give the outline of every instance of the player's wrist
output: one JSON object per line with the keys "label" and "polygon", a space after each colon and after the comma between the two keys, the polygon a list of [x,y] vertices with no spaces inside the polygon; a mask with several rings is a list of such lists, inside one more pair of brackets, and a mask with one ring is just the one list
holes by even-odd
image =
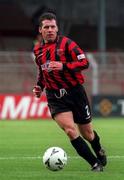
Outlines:
{"label": "player's wrist", "polygon": [[40,86],[36,85],[32,88],[34,89],[32,90],[35,97],[39,98],[41,96],[42,90]]}

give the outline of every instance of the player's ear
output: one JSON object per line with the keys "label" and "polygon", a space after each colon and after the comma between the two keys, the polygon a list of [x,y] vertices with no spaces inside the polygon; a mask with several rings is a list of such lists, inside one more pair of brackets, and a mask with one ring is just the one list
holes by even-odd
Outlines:
{"label": "player's ear", "polygon": [[43,28],[39,27],[39,33],[42,33],[42,29]]}

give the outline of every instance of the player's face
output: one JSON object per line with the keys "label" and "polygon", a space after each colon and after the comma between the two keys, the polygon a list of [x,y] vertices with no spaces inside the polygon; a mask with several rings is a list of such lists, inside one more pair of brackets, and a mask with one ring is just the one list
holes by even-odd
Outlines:
{"label": "player's face", "polygon": [[42,27],[39,27],[39,31],[42,35],[42,37],[46,43],[53,42],[56,38],[58,30],[58,27],[55,20],[54,19],[52,20],[43,20],[42,23]]}

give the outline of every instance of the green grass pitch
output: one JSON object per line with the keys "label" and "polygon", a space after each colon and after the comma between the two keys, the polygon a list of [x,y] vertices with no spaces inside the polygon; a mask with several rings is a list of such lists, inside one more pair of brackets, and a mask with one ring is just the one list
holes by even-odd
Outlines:
{"label": "green grass pitch", "polygon": [[[101,136],[101,140],[107,152],[108,158],[108,164],[106,168],[105,166],[104,172],[99,173],[91,172],[89,164],[88,164],[76,154],[75,150],[72,147],[68,139],[62,130],[61,131],[54,121],[43,120],[43,121],[38,120],[26,121],[12,121],[6,120],[0,121],[0,180],[77,180],[114,180],[124,180],[124,119],[112,119],[108,118],[104,119],[100,118],[101,119],[94,119],[93,123],[95,128]],[[67,153],[69,157],[67,166],[62,170],[58,172],[54,172],[50,171],[43,166],[42,161],[42,157],[45,150],[52,146],[58,146],[63,148]]]}

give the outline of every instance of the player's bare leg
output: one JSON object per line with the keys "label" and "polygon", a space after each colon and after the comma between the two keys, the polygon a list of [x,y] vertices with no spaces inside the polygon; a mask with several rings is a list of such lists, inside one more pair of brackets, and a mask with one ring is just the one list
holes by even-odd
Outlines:
{"label": "player's bare leg", "polygon": [[79,133],[76,128],[73,120],[73,115],[71,111],[70,112],[66,112],[57,114],[55,117],[55,119],[57,123],[65,132],[69,138],[71,140],[76,139],[79,135]]}
{"label": "player's bare leg", "polygon": [[101,165],[99,163],[97,159],[91,151],[89,147],[86,142],[85,142],[81,136],[79,136],[79,133],[76,127],[73,119],[73,115],[71,111],[69,112],[60,113],[54,116],[55,120],[59,126],[63,129],[69,138],[73,147],[74,147],[78,154],[82,157],[92,166],[92,170],[98,172],[103,171],[103,169]]}

